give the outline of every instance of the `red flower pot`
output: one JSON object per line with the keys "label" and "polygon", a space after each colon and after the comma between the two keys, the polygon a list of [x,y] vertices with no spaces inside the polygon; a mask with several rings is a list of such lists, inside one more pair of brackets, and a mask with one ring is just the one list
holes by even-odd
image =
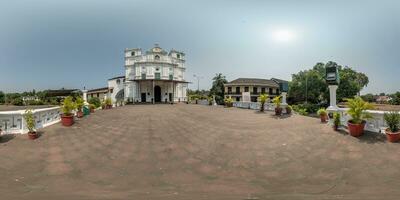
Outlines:
{"label": "red flower pot", "polygon": [[280,116],[282,114],[282,110],[284,110],[280,107],[276,107],[278,108],[275,108],[275,115]]}
{"label": "red flower pot", "polygon": [[82,111],[77,111],[77,116],[78,118],[82,118],[84,115]]}
{"label": "red flower pot", "polygon": [[61,115],[61,121],[63,126],[72,126],[74,122],[74,120],[73,115]]}
{"label": "red flower pot", "polygon": [[328,116],[326,115],[320,115],[321,124],[322,123],[326,123],[328,118]]}
{"label": "red flower pot", "polygon": [[392,132],[388,129],[386,129],[386,136],[388,141],[394,143],[394,142],[398,142],[400,139],[400,131],[394,133]]}
{"label": "red flower pot", "polygon": [[34,139],[38,138],[38,136],[37,132],[28,132],[28,135],[29,139],[34,140]]}
{"label": "red flower pot", "polygon": [[354,137],[358,137],[362,135],[363,135],[366,122],[364,121],[360,124],[355,124],[350,121],[348,121],[348,127],[350,135]]}

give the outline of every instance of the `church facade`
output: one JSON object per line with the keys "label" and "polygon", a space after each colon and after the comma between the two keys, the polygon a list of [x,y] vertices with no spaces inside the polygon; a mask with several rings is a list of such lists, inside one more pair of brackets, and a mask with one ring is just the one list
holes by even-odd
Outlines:
{"label": "church facade", "polygon": [[188,83],[185,79],[185,53],[171,49],[168,53],[156,44],[154,47],[147,51],[143,51],[139,48],[125,49],[124,53],[125,61],[125,75],[123,76],[113,78],[108,80],[109,96],[116,103],[124,101],[127,102],[137,103],[141,102],[146,103],[162,103],[182,102],[187,101],[187,91]]}

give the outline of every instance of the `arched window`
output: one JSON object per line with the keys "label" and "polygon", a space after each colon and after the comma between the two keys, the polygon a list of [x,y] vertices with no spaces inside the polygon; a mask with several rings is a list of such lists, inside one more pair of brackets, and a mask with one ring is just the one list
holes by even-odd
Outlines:
{"label": "arched window", "polygon": [[177,58],[180,59],[180,54],[177,54]]}
{"label": "arched window", "polygon": [[131,56],[135,56],[135,52],[131,52]]}
{"label": "arched window", "polygon": [[155,60],[160,60],[160,56],[159,55],[155,55]]}
{"label": "arched window", "polygon": [[117,79],[116,82],[118,84],[120,84],[120,79]]}

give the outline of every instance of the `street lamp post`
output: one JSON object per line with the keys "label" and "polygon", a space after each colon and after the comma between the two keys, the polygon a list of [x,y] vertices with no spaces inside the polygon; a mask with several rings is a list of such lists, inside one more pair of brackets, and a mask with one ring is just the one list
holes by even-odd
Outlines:
{"label": "street lamp post", "polygon": [[195,75],[194,73],[193,77],[196,78],[197,78],[197,86],[198,86],[197,90],[199,93],[200,89],[199,91],[199,85],[200,79],[204,78],[201,76]]}

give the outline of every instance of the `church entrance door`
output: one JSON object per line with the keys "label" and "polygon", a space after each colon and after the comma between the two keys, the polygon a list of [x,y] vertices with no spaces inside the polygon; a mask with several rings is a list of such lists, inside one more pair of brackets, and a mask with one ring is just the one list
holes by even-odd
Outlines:
{"label": "church entrance door", "polygon": [[155,86],[154,89],[154,98],[155,102],[161,102],[161,87],[159,86]]}

